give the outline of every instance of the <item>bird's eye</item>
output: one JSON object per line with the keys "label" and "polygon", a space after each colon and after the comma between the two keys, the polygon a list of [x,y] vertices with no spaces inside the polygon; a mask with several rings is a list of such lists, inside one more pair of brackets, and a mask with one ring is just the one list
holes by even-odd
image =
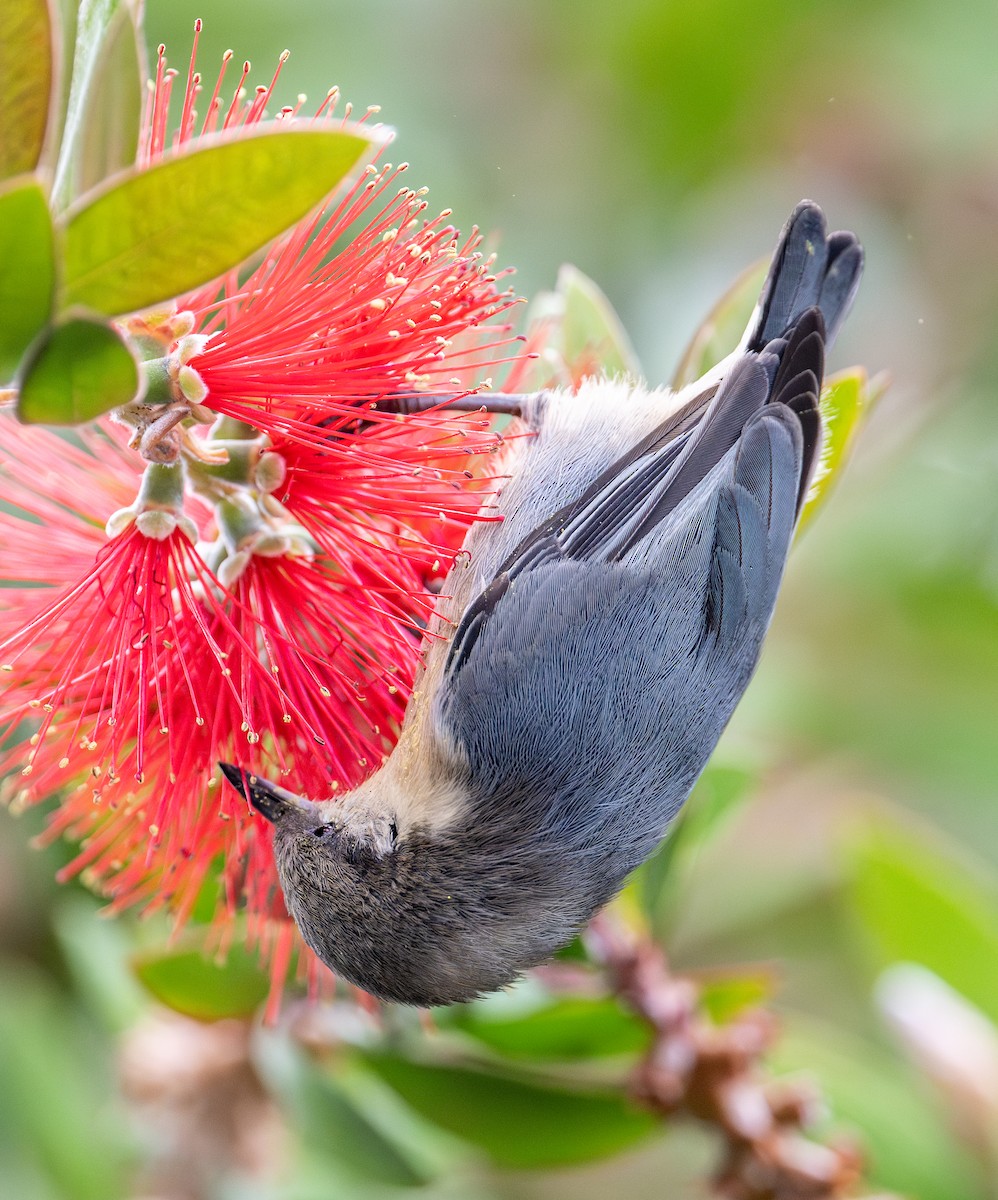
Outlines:
{"label": "bird's eye", "polygon": [[393,845],[397,842],[398,834],[398,828],[396,822],[392,820],[389,827],[390,837]]}
{"label": "bird's eye", "polygon": [[329,831],[333,827],[329,824],[325,824],[315,828],[311,832],[312,836],[319,839],[323,838]]}

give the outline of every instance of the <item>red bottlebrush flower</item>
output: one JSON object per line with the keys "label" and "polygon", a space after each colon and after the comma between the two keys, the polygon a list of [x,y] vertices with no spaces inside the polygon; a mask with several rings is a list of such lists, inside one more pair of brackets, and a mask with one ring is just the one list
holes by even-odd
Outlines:
{"label": "red bottlebrush flower", "polygon": [[[395,416],[381,402],[400,391],[473,391],[483,370],[506,361],[514,338],[496,320],[515,302],[480,255],[478,234],[463,242],[443,217],[424,222],[425,200],[407,188],[389,195],[403,167],[373,169],[274,245],[248,275],[236,273],[179,301],[173,315],[122,320],[138,346],[160,346],[164,357],[146,365],[159,389],[71,439],[1,418],[0,487],[13,513],[0,515],[0,575],[14,584],[0,595],[0,769],[21,804],[63,796],[48,829],[82,844],[67,872],[82,871],[117,909],[138,903],[188,917],[207,880],[222,875],[224,900],[216,915],[226,937],[235,911],[246,909],[251,937],[269,954],[278,991],[296,942],[278,890],[267,825],[218,782],[217,760],[236,761],[320,798],[355,785],[391,751],[418,661],[420,631],[432,606],[425,581],[446,569],[487,494],[500,440],[483,414]],[[169,136],[170,73],[161,50],[145,124],[144,163],[210,130],[252,125],[261,120],[274,85],[223,106],[220,76],[199,131],[194,111],[201,84],[191,61],[177,134]],[[331,120],[332,93],[316,119]]]}
{"label": "red bottlebrush flower", "polygon": [[[248,277],[238,272],[177,302],[177,309],[192,312],[197,339],[185,339],[181,364],[199,378],[198,399],[208,410],[237,419],[283,440],[301,440],[328,449],[328,430],[350,428],[360,405],[369,410],[380,399],[401,392],[467,392],[482,384],[482,371],[521,360],[509,327],[495,321],[520,302],[510,288],[500,292],[493,257],[484,257],[478,232],[464,240],[448,221],[450,210],[426,221],[425,191],[398,185],[409,164],[371,166],[331,204],[278,240]],[[195,129],[195,105],[202,83],[194,67],[196,37],[174,146],[185,145],[206,133],[258,124],[280,73],[247,104],[240,99],[250,64],[245,64],[231,104],[224,111],[220,91],[231,54],[226,55],[199,134]],[[176,73],[167,70],[162,46],[143,139],[142,161],[152,162],[168,150],[167,117]],[[432,437],[434,425],[465,438],[475,423],[440,412],[415,424],[421,438]],[[332,124],[339,93],[332,89],[313,120]],[[375,422],[392,418],[376,411],[367,414]],[[353,112],[348,104],[339,122],[346,125]],[[298,110],[282,109],[281,118],[294,118]],[[470,447],[456,446],[451,452],[464,456]],[[370,107],[361,120],[379,111]]]}
{"label": "red bottlebrush flower", "polygon": [[[422,222],[425,201],[405,187],[384,203],[384,194],[404,168],[385,167],[355,185],[335,210],[308,222],[277,244],[247,281],[226,283],[227,299],[196,311],[201,332],[210,335],[202,351],[187,360],[204,383],[206,408],[246,422],[280,439],[303,441],[328,450],[328,431],[351,427],[360,404],[368,409],[384,396],[415,391],[471,391],[482,370],[510,352],[509,328],[481,326],[518,302],[508,293],[498,293],[490,260],[481,261],[478,234],[461,243],[445,216]],[[450,433],[469,432],[469,422],[440,414],[419,424],[427,435],[437,423]],[[372,422],[386,421],[385,413],[369,412]],[[468,449],[459,445],[451,452],[463,455]]]}

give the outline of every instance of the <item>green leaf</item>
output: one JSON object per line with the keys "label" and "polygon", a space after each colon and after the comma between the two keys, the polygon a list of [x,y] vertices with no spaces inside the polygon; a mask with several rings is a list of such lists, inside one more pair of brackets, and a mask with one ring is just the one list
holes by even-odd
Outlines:
{"label": "green leaf", "polygon": [[681,895],[699,851],[724,825],[727,818],[747,796],[755,780],[754,774],[745,769],[711,763],[701,776],[672,829],[655,854],[636,873],[628,887],[636,896],[640,910],[650,919],[656,934],[661,935],[668,930],[675,905]]}
{"label": "green leaf", "polygon": [[236,266],[314,208],[340,183],[372,143],[372,137],[335,129],[302,128],[221,134],[198,140],[197,148],[173,155],[145,169],[132,169],[85,199],[67,214],[63,304],[83,304],[112,316],[139,310],[175,297],[212,279]]}
{"label": "green leaf", "polygon": [[202,1021],[212,1021],[227,1018],[253,1016],[269,992],[269,979],[255,955],[236,943],[229,950],[224,962],[214,961],[195,948],[144,951],[132,956],[132,968],[137,978],[156,999],[173,1010]]}
{"label": "green leaf", "polygon": [[635,1054],[647,1048],[651,1036],[648,1027],[635,1015],[626,1011],[613,999],[568,998],[558,1000],[525,1016],[507,1019],[492,1018],[482,1005],[472,1005],[456,1013],[453,1025],[497,1053],[513,1059],[572,1061],[619,1054]]}
{"label": "green leaf", "polygon": [[50,319],[55,285],[54,244],[53,232],[46,197],[37,181],[30,179],[9,186],[0,192],[0,383],[13,379],[24,352]]}
{"label": "green leaf", "polygon": [[897,961],[917,962],[933,971],[995,1021],[998,1017],[998,887],[990,880],[952,858],[940,847],[884,824],[854,847],[850,905],[868,933],[878,967]]}
{"label": "green leaf", "polygon": [[144,96],[144,84],[148,71],[136,16],[136,3],[123,3],[108,30],[95,80],[90,92],[81,134],[79,158],[73,173],[73,194],[78,195],[94,187],[104,179],[134,163],[138,149]]}
{"label": "green leaf", "polygon": [[110,324],[92,317],[72,317],[61,324],[51,327],[32,348],[24,364],[19,381],[18,416],[23,422],[64,425],[84,423],[133,399],[139,389],[138,365],[118,333]]}
{"label": "green leaf", "polygon": [[432,1065],[410,1061],[392,1055],[368,1053],[363,1058],[381,1078],[393,1087],[416,1112],[484,1150],[498,1166],[516,1169],[533,1169],[576,1164],[610,1156],[647,1138],[661,1127],[659,1120],[629,1103],[622,1092],[573,1090],[551,1084],[515,1079],[468,1067]]}
{"label": "green leaf", "polygon": [[81,0],[78,14],[71,86],[53,188],[53,207],[64,210],[74,196],[104,177],[104,165],[112,169],[130,164],[134,160],[143,100],[140,53],[137,41],[137,0]]}
{"label": "green leaf", "polygon": [[885,385],[882,377],[871,385],[863,368],[855,367],[827,378],[820,397],[820,407],[824,436],[822,451],[798,524],[798,535],[808,525],[827,498],[865,417],[872,405],[884,393]]}
{"label": "green leaf", "polygon": [[771,973],[761,969],[756,971],[700,980],[700,1005],[715,1024],[722,1025],[731,1021],[748,1009],[756,1007],[771,997],[774,990],[774,980]]}
{"label": "green leaf", "polygon": [[5,0],[2,15],[3,26],[0,35],[0,180],[33,170],[38,162],[43,148],[54,81],[52,16],[46,0]]}
{"label": "green leaf", "polygon": [[[432,1154],[423,1153],[413,1140],[411,1118],[399,1121],[391,1106],[380,1103],[386,1090],[395,1108],[403,1107],[380,1080],[372,1078],[350,1055],[338,1055],[327,1071],[309,1059],[289,1037],[264,1029],[254,1041],[254,1063],[269,1091],[290,1113],[295,1131],[301,1135],[307,1147],[312,1147],[362,1180],[404,1187],[425,1184],[433,1176]],[[378,1095],[371,1096],[372,1084]]]}
{"label": "green leaf", "polygon": [[59,897],[53,912],[53,929],[77,995],[105,1028],[120,1032],[130,1028],[149,1007],[148,998],[135,979],[128,966],[130,939],[135,932],[124,919],[109,921],[99,916],[99,903],[93,896],[68,891]]}
{"label": "green leaf", "polygon": [[626,375],[636,379],[641,373],[636,354],[621,322],[606,296],[593,281],[572,265],[563,265],[559,272],[556,289],[563,302],[563,317],[561,327],[562,352],[573,378],[577,379],[589,374]]}
{"label": "green leaf", "polygon": [[955,1197],[983,1196],[979,1176],[968,1156],[959,1150],[934,1106],[927,1102],[917,1077],[898,1058],[888,1055],[875,1043],[850,1037],[831,1025],[791,1019],[789,1027],[769,1054],[775,1070],[802,1072],[819,1080],[838,1127],[859,1132],[869,1160],[869,1183],[918,1200],[951,1200]]}
{"label": "green leaf", "polygon": [[671,384],[672,388],[677,391],[700,378],[704,373],[733,351],[740,341],[756,304],[768,270],[769,259],[754,264],[744,272],[721,298],[708,315],[694,336],[682,357]]}
{"label": "green leaf", "polygon": [[114,1095],[113,1063],[114,1047],[95,1026],[81,1020],[79,1014],[41,974],[27,968],[12,969],[7,962],[0,975],[0,1161],[26,1159],[33,1178],[42,1177],[60,1200],[101,1200],[126,1195],[131,1166],[126,1125],[110,1098]]}

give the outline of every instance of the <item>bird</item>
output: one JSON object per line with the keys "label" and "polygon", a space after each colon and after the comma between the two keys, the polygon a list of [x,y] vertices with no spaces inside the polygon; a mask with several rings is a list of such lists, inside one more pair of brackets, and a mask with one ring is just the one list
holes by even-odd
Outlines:
{"label": "bird", "polygon": [[382,1000],[424,1007],[468,1001],[507,986],[571,941],[666,837],[748,684],[772,616],[791,541],[822,445],[819,401],[826,353],[853,302],[863,269],[864,253],[854,233],[829,232],[820,206],[802,200],[783,229],[758,302],[739,346],[704,377],[676,393],[617,378],[586,378],[576,390],[554,389],[519,398],[517,412],[529,431],[497,501],[502,520],[474,525],[444,585],[396,746],[378,771],[341,799],[306,798],[233,764],[219,764],[226,778],[273,827],[273,853],[286,905],[308,947],[339,977]]}

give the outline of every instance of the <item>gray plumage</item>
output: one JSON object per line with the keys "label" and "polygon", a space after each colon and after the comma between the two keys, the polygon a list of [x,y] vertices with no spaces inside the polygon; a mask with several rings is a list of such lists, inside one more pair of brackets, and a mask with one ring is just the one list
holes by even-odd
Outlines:
{"label": "gray plumage", "polygon": [[274,825],[274,851],[286,903],[305,940],[338,975],[385,999],[423,1005],[462,1001],[503,986],[565,944],[661,841],[697,779],[751,676],[771,617],[794,527],[821,443],[818,403],[826,347],[843,321],[862,273],[862,250],[852,233],[827,234],[821,209],[803,201],[784,229],[760,302],[738,351],[678,396],[617,381],[587,380],[577,394],[556,391],[525,399],[524,419],[534,427],[500,499],[503,523],[477,526],[449,578],[398,745],[381,770],[343,800],[313,803],[225,764],[225,775]]}

